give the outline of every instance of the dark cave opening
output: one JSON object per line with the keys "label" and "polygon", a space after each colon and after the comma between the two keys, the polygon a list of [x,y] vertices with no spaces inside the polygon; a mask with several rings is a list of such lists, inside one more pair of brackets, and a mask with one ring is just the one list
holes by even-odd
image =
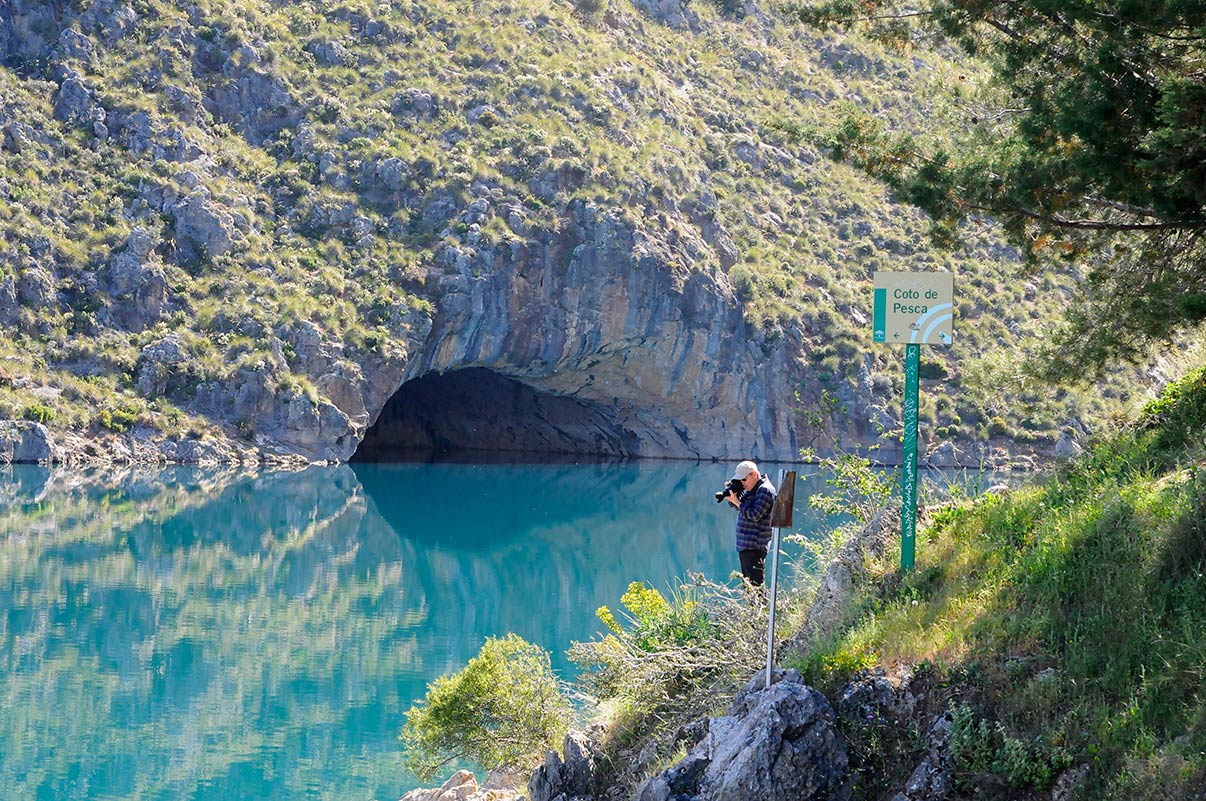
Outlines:
{"label": "dark cave opening", "polygon": [[638,437],[619,422],[616,410],[605,405],[547,392],[484,368],[467,368],[443,373],[429,373],[407,382],[390,398],[352,457],[351,462],[402,462],[514,460],[573,456],[628,457],[638,453]]}

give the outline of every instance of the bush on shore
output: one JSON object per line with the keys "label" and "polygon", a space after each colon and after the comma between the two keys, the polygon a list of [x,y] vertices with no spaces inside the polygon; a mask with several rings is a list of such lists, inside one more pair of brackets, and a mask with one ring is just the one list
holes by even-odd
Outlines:
{"label": "bush on shore", "polygon": [[571,712],[566,696],[552,671],[548,652],[510,633],[506,638],[488,638],[481,650],[459,673],[438,678],[428,686],[426,697],[410,709],[400,738],[404,745],[407,767],[422,780],[430,780],[443,768],[455,762],[471,761],[491,769],[517,771],[533,769],[547,751],[560,745],[568,729]]}

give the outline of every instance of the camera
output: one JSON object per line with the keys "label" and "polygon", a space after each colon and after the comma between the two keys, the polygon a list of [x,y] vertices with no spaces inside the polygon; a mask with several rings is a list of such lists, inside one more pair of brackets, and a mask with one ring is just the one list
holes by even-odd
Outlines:
{"label": "camera", "polygon": [[729,493],[733,493],[740,502],[745,493],[744,486],[742,480],[734,478],[730,480],[722,491],[713,493],[717,503],[723,502]]}

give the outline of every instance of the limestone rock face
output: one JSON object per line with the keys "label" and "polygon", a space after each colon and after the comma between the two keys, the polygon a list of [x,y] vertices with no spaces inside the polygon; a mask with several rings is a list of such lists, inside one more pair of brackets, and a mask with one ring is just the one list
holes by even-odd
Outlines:
{"label": "limestone rock face", "polygon": [[142,227],[136,227],[129,236],[124,249],[110,260],[107,276],[107,288],[115,300],[109,312],[114,322],[132,330],[140,330],[146,328],[158,319],[168,301],[168,285],[163,265],[153,253],[155,242],[149,231]]}
{"label": "limestone rock face", "polygon": [[174,225],[177,243],[179,248],[177,259],[180,263],[187,263],[195,259],[219,256],[229,251],[233,243],[233,220],[230,214],[210,200],[205,192],[198,190],[189,195],[173,207]]}
{"label": "limestone rock face", "polygon": [[845,801],[852,793],[845,742],[835,726],[833,711],[822,694],[804,684],[796,671],[778,671],[770,688],[764,688],[765,674],[758,674],[737,697],[724,717],[711,719],[708,736],[677,765],[644,783],[636,794],[637,801],[667,801],[672,798],[705,801],[745,801],[754,798],[770,801]]}
{"label": "limestone rock face", "polygon": [[[72,337],[112,337],[168,326],[180,347],[145,351],[134,369],[135,386],[146,401],[161,399],[214,426],[221,450],[155,441],[167,460],[255,451],[315,460],[348,460],[378,423],[379,450],[447,445],[612,456],[794,460],[804,446],[825,453],[868,443],[894,424],[890,386],[874,383],[872,366],[848,347],[823,355],[829,322],[793,318],[784,307],[774,321],[744,307],[746,281],[760,246],[797,229],[784,214],[816,152],[763,139],[740,103],[693,101],[690,81],[671,92],[649,93],[639,82],[601,74],[589,92],[566,97],[524,79],[507,99],[421,83],[405,70],[378,69],[378,44],[410,42],[419,27],[455,43],[453,20],[422,21],[426,11],[380,6],[392,22],[340,8],[337,24],[280,41],[272,25],[234,37],[205,4],[187,4],[172,25],[158,25],[146,4],[109,0],[82,3],[0,0],[0,58],[42,103],[0,97],[0,148],[28,159],[62,158],[62,132],[80,135],[102,164],[155,166],[122,172],[120,202],[106,204],[130,236],[82,259],[35,242],[0,275],[0,323],[50,340],[50,317],[72,311]],[[689,172],[652,183],[538,134],[521,147],[499,147],[482,136],[522,108],[572,125],[587,119],[623,148],[634,142],[625,129],[645,120],[682,132],[703,121]],[[205,270],[229,271],[231,287],[297,281],[298,270],[325,257],[346,270],[339,280],[317,280],[287,303],[257,290],[202,322],[193,290],[218,287]],[[637,35],[647,27],[703,32],[712,22],[685,0],[636,0],[633,9],[607,9],[601,24]],[[761,34],[732,53],[732,70],[768,74],[778,68],[772,21],[753,2],[726,3],[726,16],[755,18]],[[314,96],[296,76],[300,46],[306,68],[343,83],[364,66],[372,103],[348,103],[337,94]],[[735,200],[711,175],[731,167],[768,177],[748,200],[748,227],[724,212]],[[452,397],[466,383],[437,386],[417,417],[413,395],[397,400],[406,385],[456,375],[483,377],[493,390]],[[452,165],[392,138],[429,143],[486,166],[464,182],[447,180]],[[133,86],[99,54],[137,53],[141,42],[154,49]],[[819,280],[816,305],[826,318],[857,317],[848,300],[834,299]],[[516,22],[533,36],[570,40],[548,14]],[[223,333],[253,340],[258,356],[248,365],[222,350]],[[232,137],[276,166],[264,172],[227,152]],[[46,209],[37,223],[44,230],[75,231],[64,209]],[[481,63],[471,69],[511,80],[508,65]],[[94,357],[70,368],[95,374],[110,368]],[[853,235],[873,238],[876,227],[859,218]],[[334,320],[325,314],[333,303],[352,304]],[[187,352],[208,338],[220,351]],[[130,89],[145,97],[145,104],[120,101]],[[8,179],[0,177],[0,195],[14,201]]]}
{"label": "limestone rock face", "polygon": [[[672,247],[663,237],[652,238],[619,211],[576,201],[570,207],[572,224],[555,239],[512,240],[506,246],[486,246],[475,234],[473,216],[496,212],[485,198],[470,204],[462,219],[469,230],[463,245],[450,244],[438,252],[428,283],[434,285],[437,310],[425,341],[417,344],[402,380],[481,367],[547,394],[573,400],[606,416],[606,440],[619,446],[584,452],[656,457],[794,459],[802,446],[792,415],[797,391],[809,385],[799,364],[798,342],[766,343],[745,323],[741,307],[723,273],[693,272],[672,266],[683,248],[707,249],[707,242],[688,240],[686,231]],[[369,407],[374,420],[381,412]]]}

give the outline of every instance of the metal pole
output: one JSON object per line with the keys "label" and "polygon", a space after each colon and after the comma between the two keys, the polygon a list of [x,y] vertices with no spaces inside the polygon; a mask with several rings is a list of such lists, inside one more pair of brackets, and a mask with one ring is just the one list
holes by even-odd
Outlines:
{"label": "metal pole", "polygon": [[[771,586],[768,628],[766,677],[765,686],[768,690],[772,681],[772,672],[774,649],[775,615],[777,592],[777,566],[780,536],[780,528],[777,527],[773,529],[770,554],[770,580]],[[779,485],[782,486],[786,470],[780,468],[779,475]]]}
{"label": "metal pole", "polygon": [[901,572],[913,571],[915,556],[915,536],[917,497],[917,465],[920,345],[911,343],[906,346],[905,375],[905,393],[903,410],[904,424],[904,434],[902,454],[901,507]]}

